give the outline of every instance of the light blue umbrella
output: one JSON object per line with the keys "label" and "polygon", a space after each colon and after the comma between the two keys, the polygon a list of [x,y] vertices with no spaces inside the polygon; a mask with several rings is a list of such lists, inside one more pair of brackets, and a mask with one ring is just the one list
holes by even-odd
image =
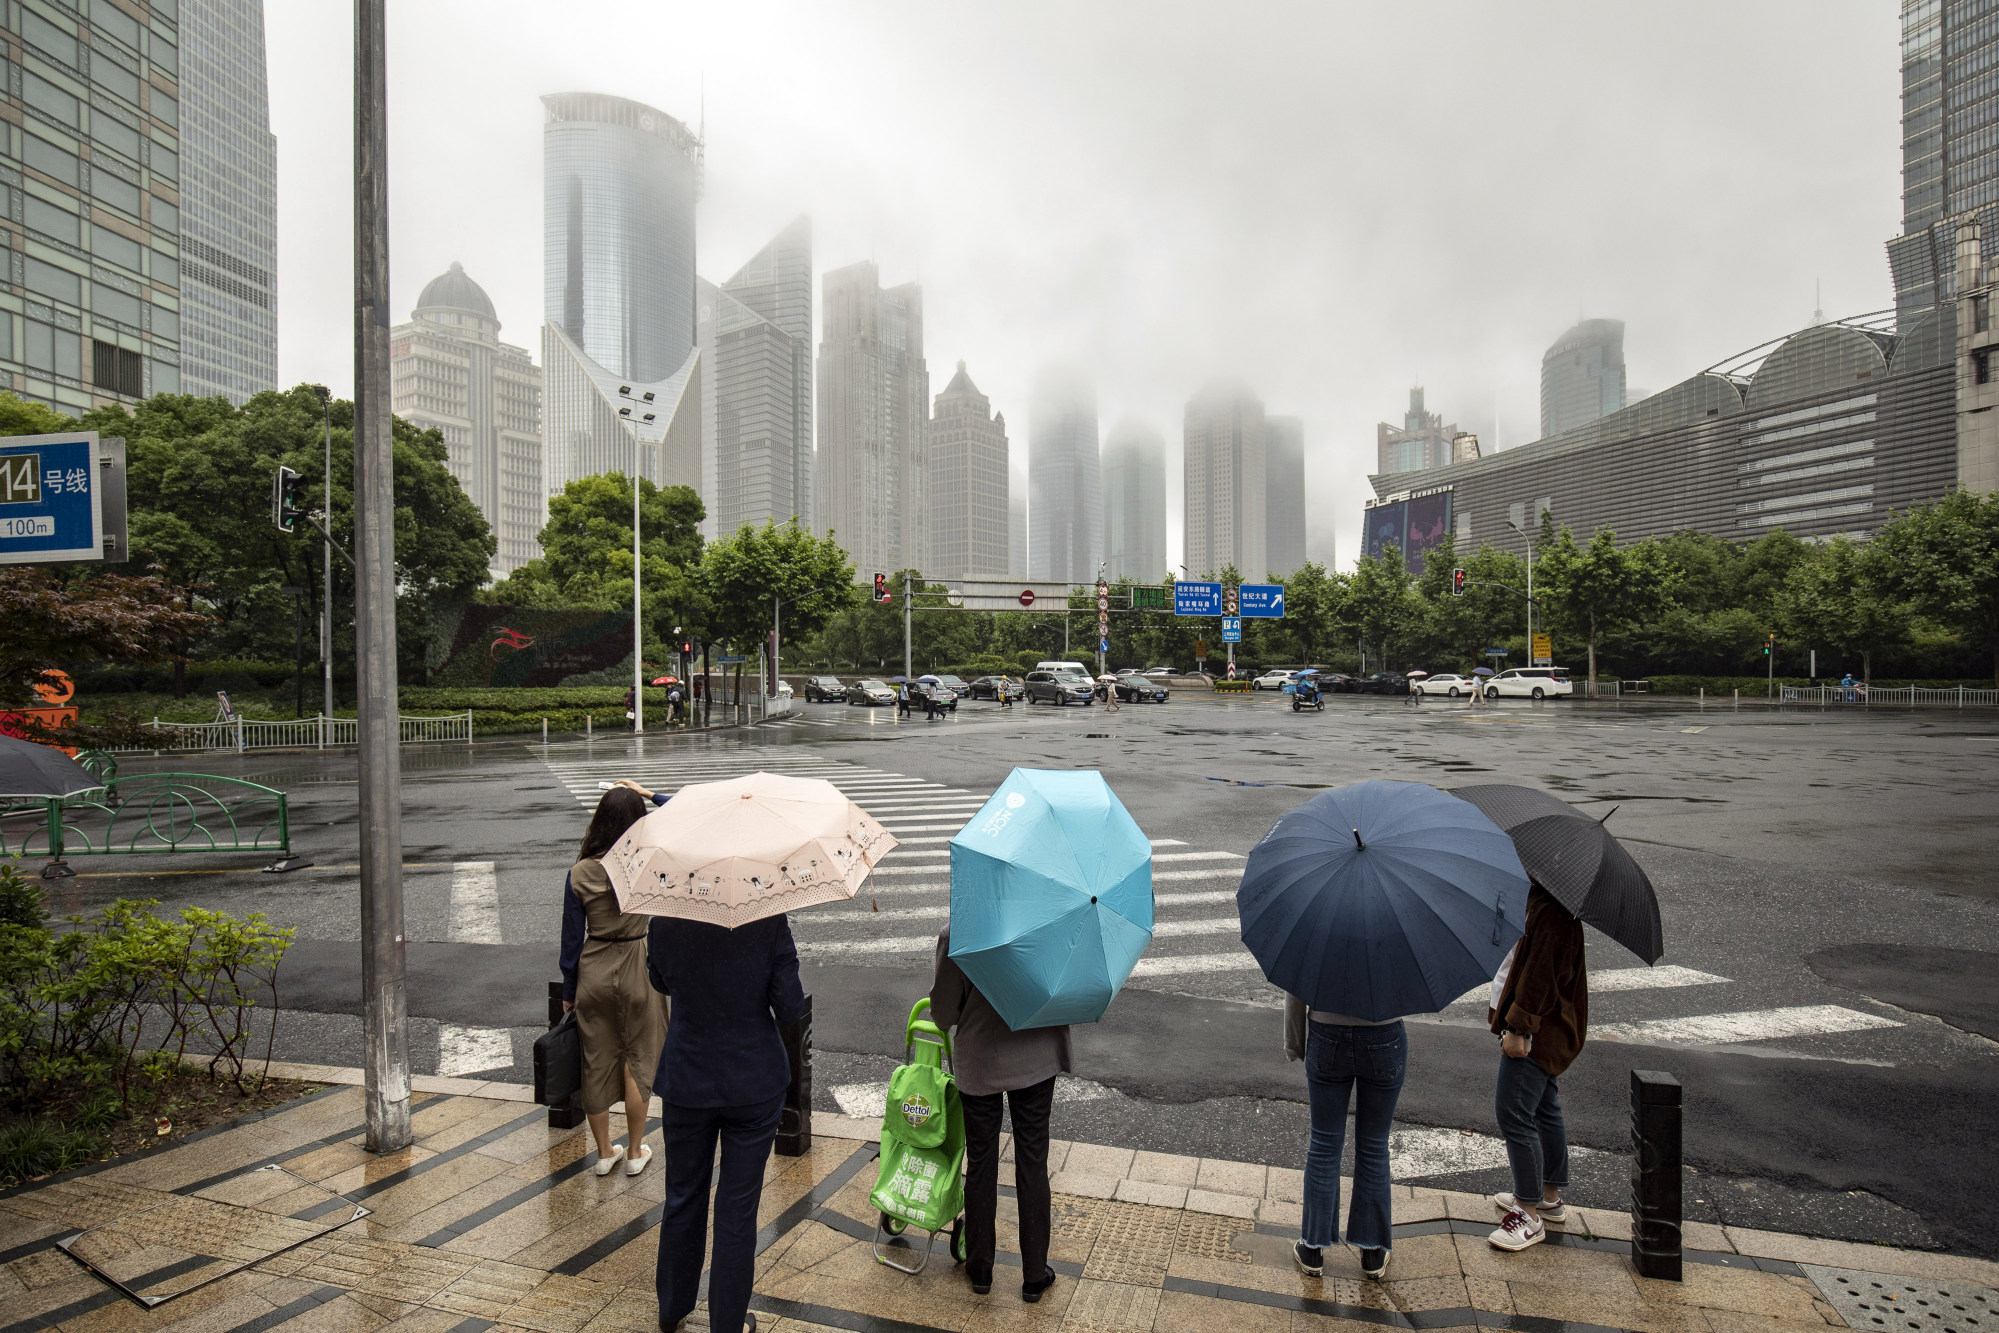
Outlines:
{"label": "light blue umbrella", "polygon": [[1098,1021],[1151,941],[1154,918],[1150,842],[1099,774],[1093,771],[1015,769],[951,842],[950,955],[1013,1030]]}

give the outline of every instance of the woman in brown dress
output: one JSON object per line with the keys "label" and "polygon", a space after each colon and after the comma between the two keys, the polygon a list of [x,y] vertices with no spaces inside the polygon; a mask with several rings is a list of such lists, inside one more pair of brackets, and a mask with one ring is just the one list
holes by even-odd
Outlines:
{"label": "woman in brown dress", "polygon": [[[623,913],[600,858],[648,811],[668,799],[625,779],[602,796],[565,885],[561,963],[566,1008],[574,1007],[583,1057],[582,1102],[598,1153],[594,1174],[608,1176],[623,1159],[627,1176],[640,1175],[653,1153],[643,1142],[648,1102],[667,1027],[667,1002],[648,979],[646,939],[650,916]],[[629,1147],[612,1143],[610,1107],[623,1098]]]}

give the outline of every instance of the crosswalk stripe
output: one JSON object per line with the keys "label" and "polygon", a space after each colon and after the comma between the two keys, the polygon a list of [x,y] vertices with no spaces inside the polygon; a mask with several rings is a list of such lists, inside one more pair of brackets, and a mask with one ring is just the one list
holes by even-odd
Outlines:
{"label": "crosswalk stripe", "polygon": [[1589,1036],[1606,1040],[1669,1045],[1708,1045],[1834,1034],[1905,1026],[1896,1021],[1835,1005],[1812,1005],[1599,1025],[1592,1028]]}
{"label": "crosswalk stripe", "polygon": [[[1713,984],[1730,984],[1732,979],[1679,966],[1661,966],[1590,971],[1587,976],[1587,989],[1593,993],[1603,993],[1674,988]],[[1481,983],[1458,998],[1454,1004],[1473,1002],[1482,1007],[1490,1003],[1490,983]]]}
{"label": "crosswalk stripe", "polygon": [[455,942],[493,944],[502,943],[495,863],[488,861],[454,863],[450,894],[450,939]]}
{"label": "crosswalk stripe", "polygon": [[1235,971],[1260,972],[1260,967],[1246,949],[1238,952],[1214,954],[1153,956],[1140,959],[1133,972],[1133,977],[1149,977]]}

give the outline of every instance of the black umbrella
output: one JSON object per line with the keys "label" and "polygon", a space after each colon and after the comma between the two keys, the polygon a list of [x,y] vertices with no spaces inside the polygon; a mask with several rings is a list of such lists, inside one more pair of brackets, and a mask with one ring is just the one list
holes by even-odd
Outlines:
{"label": "black umbrella", "polygon": [[56,748],[0,734],[0,799],[66,797],[101,788],[106,785]]}
{"label": "black umbrella", "polygon": [[1547,793],[1518,785],[1490,784],[1453,788],[1452,794],[1476,806],[1509,835],[1527,872],[1577,918],[1601,931],[1651,965],[1663,955],[1663,930],[1656,892],[1645,873],[1600,820],[1592,819]]}

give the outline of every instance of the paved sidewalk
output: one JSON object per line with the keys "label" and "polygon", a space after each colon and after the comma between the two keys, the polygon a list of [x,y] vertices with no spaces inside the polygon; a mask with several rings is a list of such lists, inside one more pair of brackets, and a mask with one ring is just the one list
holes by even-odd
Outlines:
{"label": "paved sidewalk", "polygon": [[[1014,1330],[1072,1333],[1497,1328],[1533,1333],[1622,1329],[1645,1333],[1822,1333],[1831,1326],[1883,1333],[1991,1333],[1999,1324],[1999,1263],[1719,1227],[1691,1226],[1684,1283],[1635,1278],[1628,1257],[1628,1218],[1576,1209],[1563,1235],[1517,1256],[1487,1246],[1494,1211],[1482,1196],[1396,1187],[1394,1256],[1388,1282],[1363,1281],[1350,1252],[1329,1252],[1325,1279],[1304,1278],[1290,1264],[1301,1180],[1297,1170],[1056,1143],[1053,1261],[1062,1278],[1038,1306],[1019,1301],[1011,1198],[1001,1199],[1001,1266],[992,1295],[977,1298],[940,1247],[925,1273],[908,1277],[873,1261],[874,1125],[822,1113],[807,1157],[772,1159],[760,1207],[755,1309],[765,1330]],[[364,1153],[357,1072],[290,1065],[282,1072],[334,1085],[299,1102],[150,1154],[66,1175],[0,1197],[0,1333],[144,1333],[169,1327],[189,1333],[482,1333],[496,1326],[542,1333],[653,1333],[657,1315],[652,1286],[661,1175],[594,1177],[586,1130],[553,1131],[520,1086],[420,1077],[411,1150],[379,1159]],[[65,1241],[157,1306],[124,1295],[59,1247]]]}

